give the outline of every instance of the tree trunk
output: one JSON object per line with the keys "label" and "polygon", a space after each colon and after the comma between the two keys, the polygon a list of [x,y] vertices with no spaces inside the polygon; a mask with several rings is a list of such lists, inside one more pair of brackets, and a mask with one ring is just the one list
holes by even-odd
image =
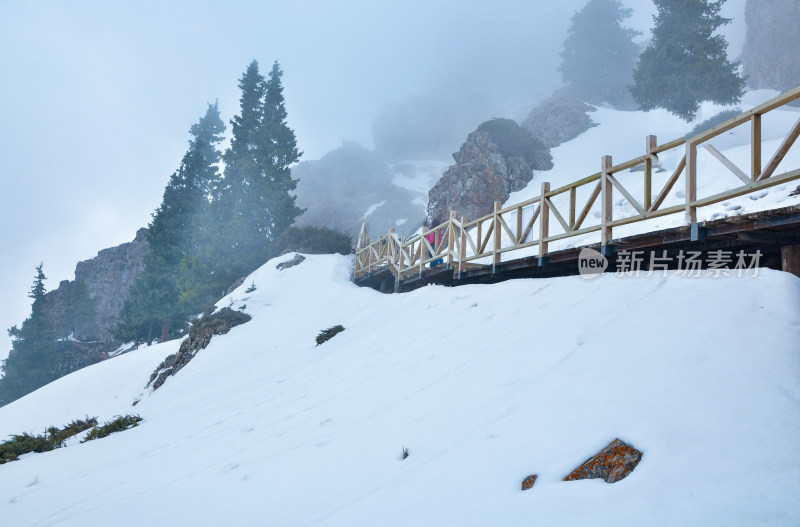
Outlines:
{"label": "tree trunk", "polygon": [[165,342],[169,340],[170,318],[169,317],[162,319],[161,338],[160,342]]}

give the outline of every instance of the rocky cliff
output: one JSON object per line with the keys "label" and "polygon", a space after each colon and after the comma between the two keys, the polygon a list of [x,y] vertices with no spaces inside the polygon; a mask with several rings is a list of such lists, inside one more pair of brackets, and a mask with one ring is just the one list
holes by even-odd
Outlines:
{"label": "rocky cliff", "polygon": [[749,76],[748,85],[754,89],[769,88],[784,91],[800,86],[800,55],[797,42],[797,25],[800,20],[800,0],[748,0],[745,9],[745,16],[747,27],[746,39],[742,56],[745,74]]}
{"label": "rocky cliff", "polygon": [[470,134],[458,152],[452,155],[456,163],[448,169],[430,191],[426,223],[429,227],[437,225],[448,219],[450,211],[455,211],[458,218],[474,219],[490,213],[495,201],[506,202],[510,193],[523,189],[533,177],[533,170],[549,170],[553,165],[549,151],[540,141],[533,138],[515,122],[505,119],[495,119],[485,122],[475,131]]}
{"label": "rocky cliff", "polygon": [[56,289],[45,295],[45,316],[52,325],[56,335],[61,341],[61,357],[58,372],[63,375],[102,360],[121,345],[112,335],[113,328],[119,322],[119,314],[129,289],[143,270],[145,257],[150,250],[147,238],[148,230],[143,228],[138,231],[134,241],[100,251],[96,257],[76,264],[75,281],[62,281]]}

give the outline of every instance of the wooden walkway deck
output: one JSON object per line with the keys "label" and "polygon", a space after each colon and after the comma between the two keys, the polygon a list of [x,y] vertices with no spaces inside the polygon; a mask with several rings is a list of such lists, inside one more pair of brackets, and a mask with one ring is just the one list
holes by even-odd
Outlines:
{"label": "wooden walkway deck", "polygon": [[[688,139],[681,138],[659,145],[655,136],[647,136],[645,154],[614,166],[610,156],[603,156],[599,172],[552,190],[547,182],[542,183],[540,196],[504,208],[496,201],[493,213],[471,221],[451,213],[448,221],[428,229],[407,240],[402,240],[392,231],[373,242],[368,241],[365,225],[358,242],[353,276],[355,283],[388,292],[409,290],[429,283],[451,284],[493,282],[518,277],[546,277],[578,274],[579,253],[586,247],[594,248],[609,260],[608,270],[615,271],[618,258],[633,251],[658,252],[659,256],[674,258],[686,251],[698,251],[705,266],[714,251],[759,251],[760,265],[800,273],[800,207],[791,207],[729,217],[702,223],[697,222],[697,209],[800,179],[800,167],[793,166],[778,175],[777,168],[800,135],[800,117],[792,127],[767,163],[762,165],[761,117],[800,98],[800,86],[727,121]],[[700,146],[729,170],[737,186],[713,195],[698,197],[698,186],[697,153]],[[740,169],[708,141],[739,126],[748,126],[750,139],[750,165],[747,171]],[[668,229],[614,239],[613,228],[673,214],[684,214],[685,225]],[[660,153],[683,149],[683,155],[675,170],[655,190],[653,173]],[[550,251],[550,243],[596,232],[600,233],[600,242],[572,249]],[[684,203],[665,207],[668,197],[679,180],[684,184]],[[626,200],[635,212],[632,216],[614,219],[613,202]],[[640,165],[644,168],[641,189],[631,182],[629,169]],[[599,208],[599,214],[589,214]]]}

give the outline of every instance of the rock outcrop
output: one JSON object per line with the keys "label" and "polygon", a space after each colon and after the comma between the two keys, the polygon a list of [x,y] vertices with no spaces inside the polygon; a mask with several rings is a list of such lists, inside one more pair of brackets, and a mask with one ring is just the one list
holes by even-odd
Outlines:
{"label": "rock outcrop", "polygon": [[796,0],[748,0],[745,7],[745,18],[747,26],[746,38],[742,56],[745,74],[749,76],[748,85],[754,89],[769,88],[784,91],[800,86],[800,55],[797,51],[797,23],[800,18],[800,3]]}
{"label": "rock outcrop", "polygon": [[107,358],[109,354],[122,344],[114,339],[112,332],[119,319],[119,314],[128,291],[143,270],[145,256],[149,253],[148,229],[139,229],[134,241],[100,251],[96,257],[76,264],[75,281],[62,281],[57,288],[45,295],[45,317],[51,323],[56,335],[60,340],[60,361],[57,371],[61,376]]}
{"label": "rock outcrop", "polygon": [[596,125],[587,113],[596,111],[595,107],[579,100],[558,98],[559,99],[548,99],[532,110],[529,116],[520,125],[535,138],[539,139],[546,147],[553,148],[573,139]]}
{"label": "rock outcrop", "polygon": [[471,133],[458,152],[452,155],[456,163],[448,169],[430,191],[426,221],[427,226],[435,226],[448,219],[450,211],[455,211],[458,218],[474,219],[490,213],[495,201],[506,202],[510,193],[523,189],[532,179],[534,170],[549,170],[552,166],[552,159],[547,148],[539,141],[533,138],[514,122],[506,119],[495,119],[482,124],[479,129]]}
{"label": "rock outcrop", "polygon": [[640,451],[618,439],[615,439],[597,454],[585,462],[565,477],[564,481],[599,478],[603,479],[608,483],[614,483],[628,476],[638,464],[643,455]]}
{"label": "rock outcrop", "polygon": [[249,321],[251,317],[246,314],[226,307],[219,310],[218,312],[206,315],[195,321],[190,329],[189,334],[182,342],[178,352],[165,358],[152,374],[146,387],[152,386],[154,391],[162,386],[169,376],[173,376],[194,358],[199,351],[206,348],[214,335],[222,335],[227,333],[234,327]]}

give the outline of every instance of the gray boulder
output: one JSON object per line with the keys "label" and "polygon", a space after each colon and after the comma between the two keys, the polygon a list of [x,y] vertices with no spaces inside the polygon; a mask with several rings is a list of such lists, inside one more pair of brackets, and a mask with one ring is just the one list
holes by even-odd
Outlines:
{"label": "gray boulder", "polygon": [[531,111],[530,115],[521,124],[523,128],[549,148],[553,148],[575,138],[597,124],[593,122],[588,113],[596,111],[595,107],[576,99],[553,98],[545,101]]}
{"label": "gray boulder", "polygon": [[458,218],[476,219],[491,212],[495,201],[506,201],[511,193],[525,188],[533,177],[533,169],[546,170],[552,168],[552,159],[547,149],[538,141],[533,139],[513,121],[497,119],[482,124],[479,129],[471,133],[459,151],[452,156],[457,163],[450,167],[429,192],[426,226],[432,227],[448,220],[450,211],[455,211]]}

